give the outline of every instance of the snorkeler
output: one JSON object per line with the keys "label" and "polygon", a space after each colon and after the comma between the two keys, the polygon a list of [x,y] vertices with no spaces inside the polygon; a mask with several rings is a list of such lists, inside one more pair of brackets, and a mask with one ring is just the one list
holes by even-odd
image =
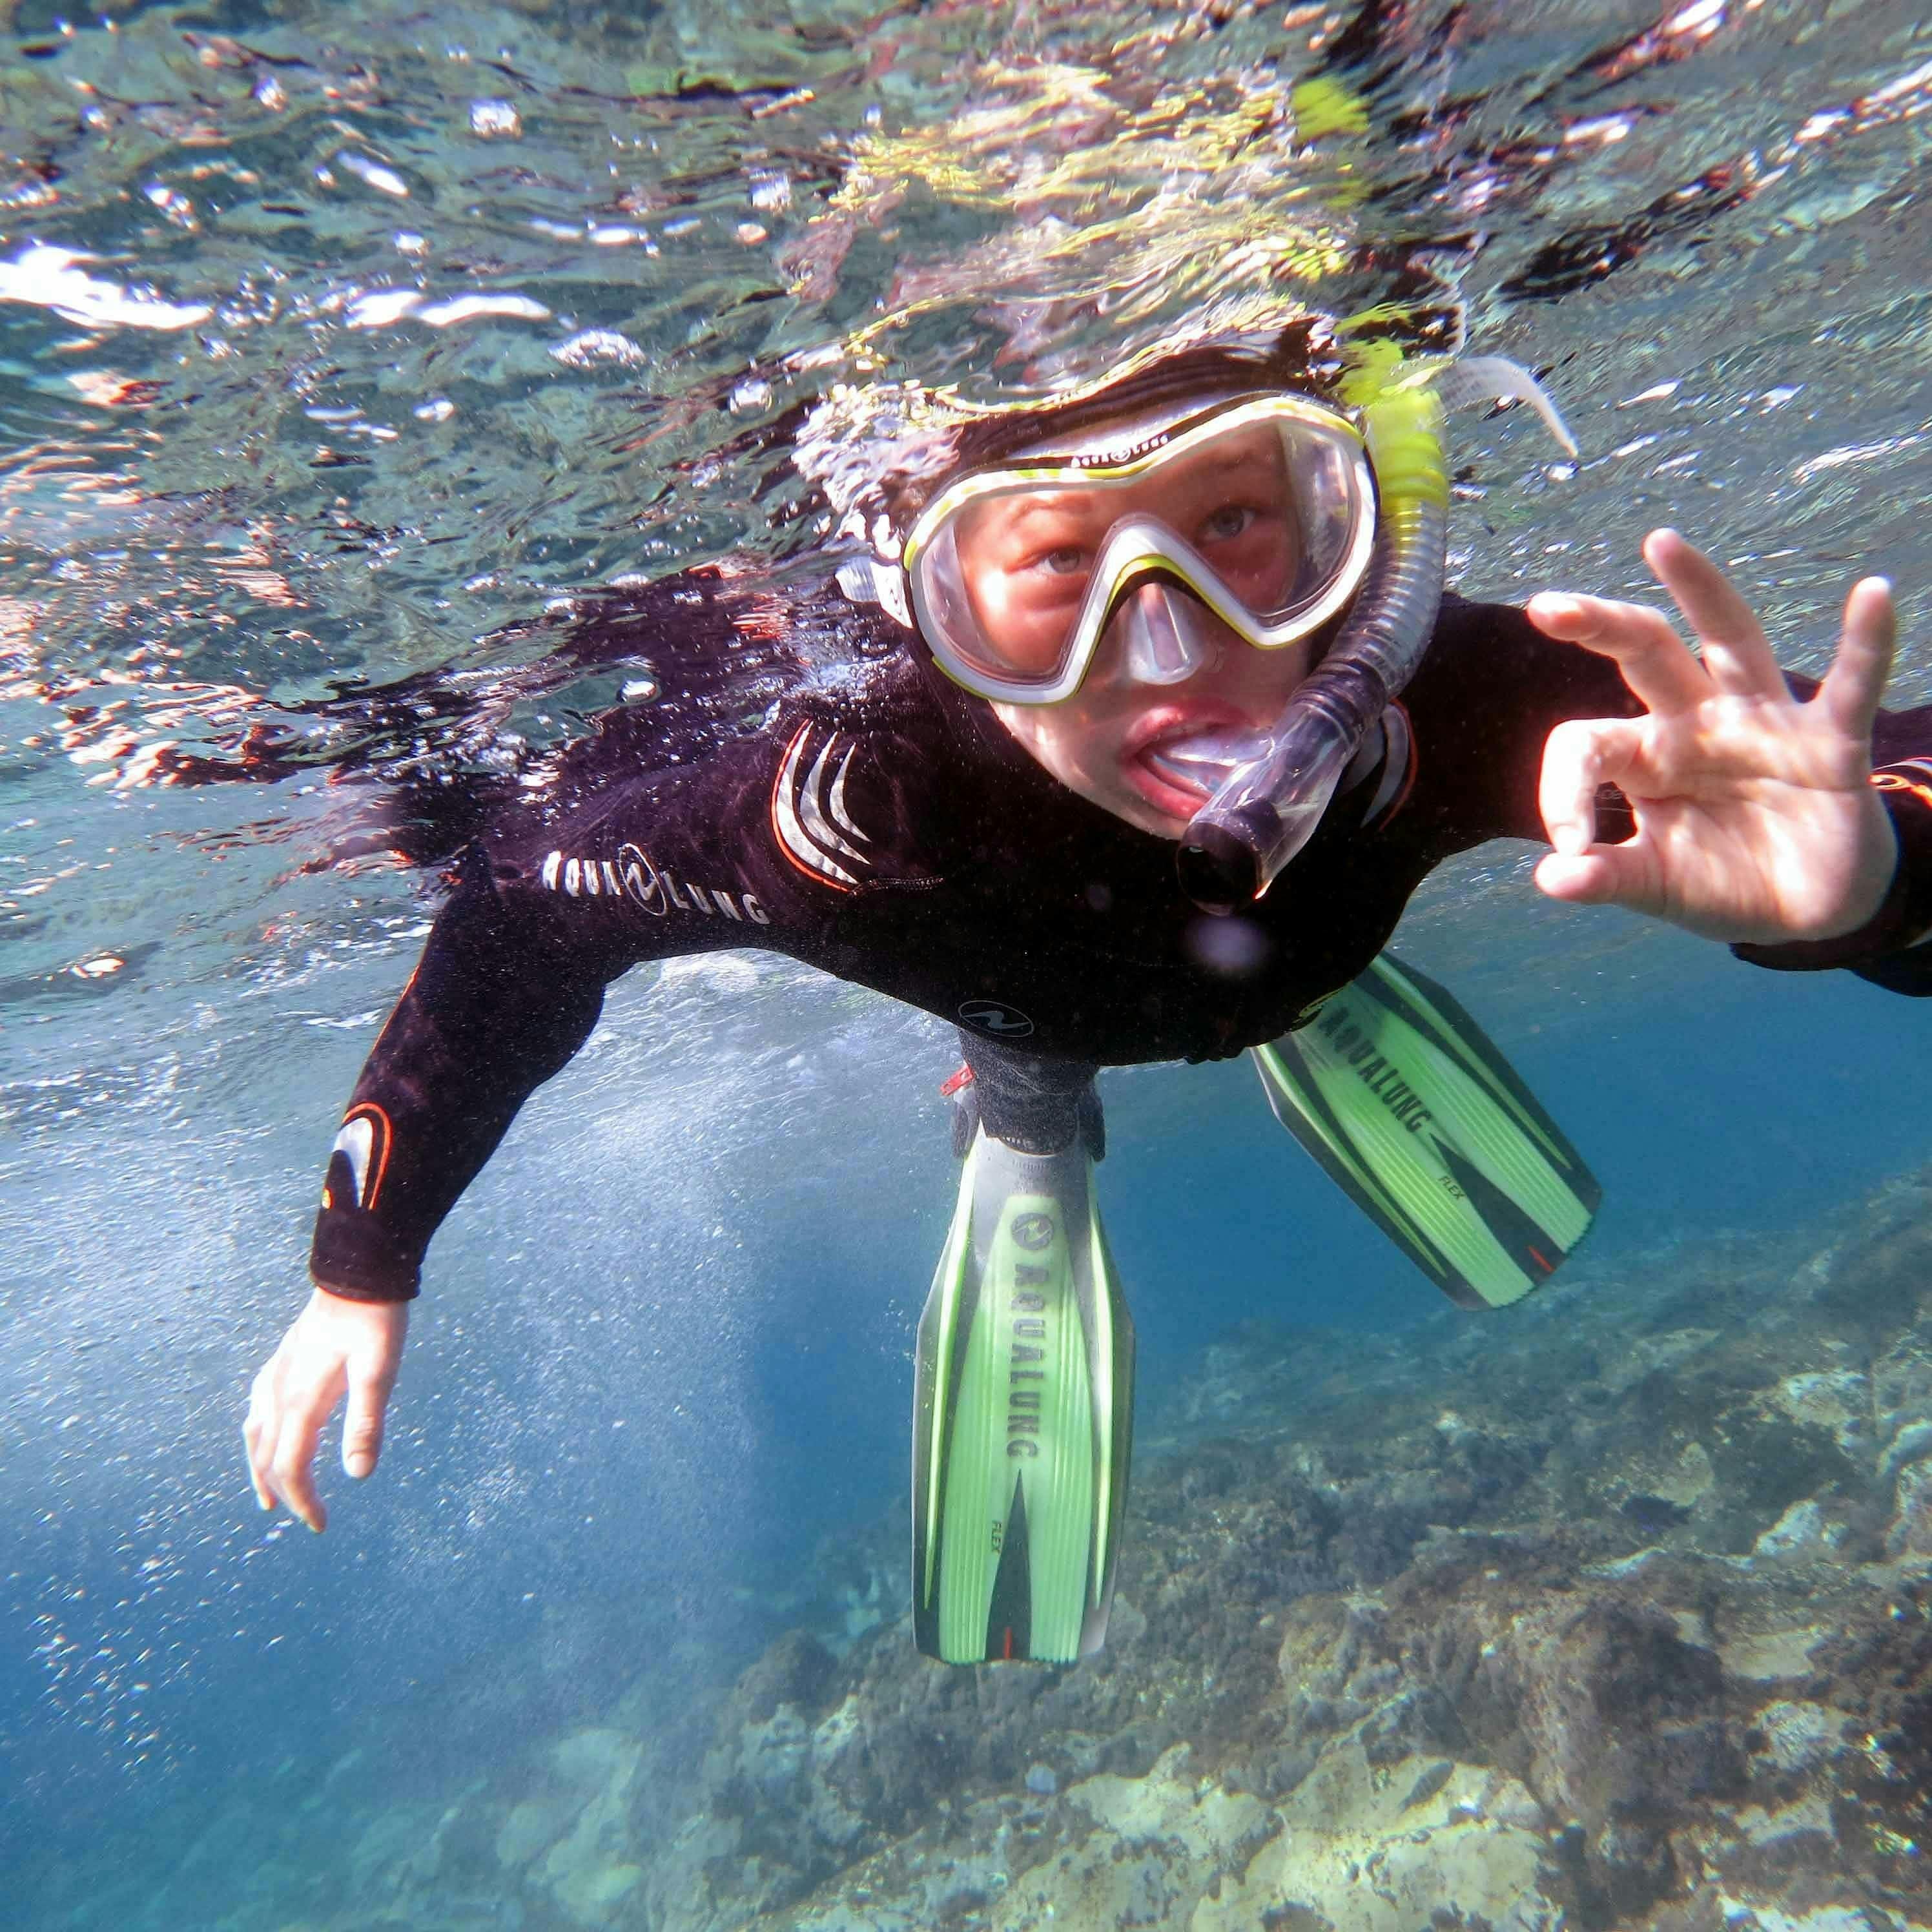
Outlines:
{"label": "snorkeler", "polygon": [[1845,966],[1904,992],[1931,991],[1932,712],[1880,715],[1894,621],[1882,580],[1856,585],[1825,681],[1793,691],[1748,607],[1710,560],[1666,530],[1644,553],[1702,646],[1694,655],[1659,611],[1584,596],[1539,596],[1522,612],[1443,595],[1443,403],[1534,393],[1508,364],[1420,364],[1307,322],[1270,340],[1196,346],[1048,405],[928,418],[908,460],[872,476],[840,506],[862,542],[829,550],[816,577],[692,572],[602,608],[642,657],[670,626],[831,640],[853,668],[836,682],[801,675],[758,728],[694,750],[647,706],[610,713],[470,847],[417,968],[359,1076],[329,1162],[310,1260],[316,1292],[255,1381],[244,1433],[258,1498],[324,1526],[312,1467],[323,1421],[345,1394],[344,1468],[372,1472],[427,1244],[530,1095],[589,1038],[608,982],[638,962],[745,944],[777,950],[956,1023],[970,1073],[959,1090],[960,1201],[920,1333],[914,1595],[920,1647],[950,1660],[1083,1654],[1103,1635],[1125,1493],[1133,1342],[1091,1192],[1102,1144],[1098,1066],[1258,1052],[1272,1104],[1393,1232],[1403,1203],[1372,1199],[1381,1156],[1323,1117],[1358,1088],[1398,1136],[1447,1108],[1375,1030],[1386,1014],[1544,1154],[1541,1190],[1502,1188],[1474,1209],[1514,1269],[1463,1299],[1508,1300],[1560,1259],[1594,1206],[1594,1183],[1439,988],[1378,958],[1418,884],[1447,856],[1496,838],[1548,838],[1537,883],[1558,900],[1621,904],[1732,944],[1756,964],[1801,970]]}

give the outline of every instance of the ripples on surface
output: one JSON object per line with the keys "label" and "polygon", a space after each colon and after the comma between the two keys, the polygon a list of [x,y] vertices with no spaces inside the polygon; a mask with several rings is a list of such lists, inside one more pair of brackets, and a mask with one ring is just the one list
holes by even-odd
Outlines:
{"label": "ripples on surface", "polygon": [[[527,1602],[518,1564],[579,1574],[536,1406],[663,1411],[628,1462],[571,1478],[636,1525],[640,1484],[705,1466],[667,1420],[691,1388],[632,1336],[596,1378],[580,1339],[615,1263],[593,1244],[507,1332],[548,1366],[521,1382],[461,1322],[492,1298],[457,1282],[418,1414],[450,1419],[400,1443],[364,1552],[382,1588],[360,1594],[305,1557],[267,1576],[227,1460],[234,1389],[287,1302],[318,1135],[423,928],[418,884],[377,850],[322,872],[362,788],[329,781],[372,752],[474,772],[610,702],[608,678],[505,704],[505,673],[542,653],[545,607],[626,576],[810,542],[822,515],[772,438],[836,383],[916,376],[985,398],[1046,391],[1180,323],[1288,297],[1339,310],[1426,290],[1462,305],[1472,342],[1546,370],[1586,453],[1560,466],[1509,416],[1460,423],[1457,570],[1475,595],[1639,586],[1640,533],[1667,518],[1709,543],[1758,600],[1786,662],[1816,668],[1849,577],[1873,568],[1917,587],[1928,489],[1928,217],[1915,181],[1932,106],[1932,38],[1911,4],[1192,6],[668,6],[581,14],[524,8],[136,7],[70,26],[22,0],[0,53],[0,962],[16,1326],[4,1422],[20,1618],[34,1633],[4,1738],[19,1789],[94,1816],[100,1773],[239,1748],[271,1763],[302,1746],[257,1709],[265,1645],[336,1632],[370,1673],[359,1694],[290,1687],[290,1707],[334,1722],[356,1694],[381,1702],[500,1634],[471,1601]],[[760,1225],[823,1217],[824,1180],[731,1210],[694,1178],[706,1162],[835,1114],[854,1146],[931,1138],[922,1096],[860,1109],[852,1069],[932,1048],[930,1028],[769,967],[764,1019],[712,980],[635,990],[594,1050],[572,1114],[541,1115],[552,1161],[509,1150],[490,1184],[531,1251],[558,1252],[647,1185],[686,1280],[751,1296],[785,1262]],[[1423,902],[1432,964],[1574,1031],[1582,982],[1654,988],[1679,954],[1525,905],[1514,860],[1490,854],[1432,885]],[[650,1526],[694,1576],[758,1504],[736,1491]],[[517,1561],[461,1585],[462,1527],[512,1510]],[[436,728],[362,702],[371,686],[440,674]],[[676,1303],[696,1353],[736,1346],[697,1289]],[[904,1305],[869,1331],[895,1388]],[[1500,904],[1524,934],[1497,958],[1485,936]],[[1924,698],[1932,665],[1915,645],[1900,686]],[[916,1286],[927,1230],[908,1228],[900,1261]],[[477,1275],[517,1262],[445,1240]],[[664,1097],[650,1125],[632,1098],[645,1076]],[[748,1410],[704,1442],[755,1440]]]}

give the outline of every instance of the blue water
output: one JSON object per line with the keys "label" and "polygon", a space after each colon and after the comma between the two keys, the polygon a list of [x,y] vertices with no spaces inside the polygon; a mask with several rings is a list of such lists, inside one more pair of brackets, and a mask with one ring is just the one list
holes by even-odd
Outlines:
{"label": "blue water", "polygon": [[[724,446],[834,378],[915,375],[1023,388],[1225,298],[1258,240],[1317,219],[1363,242],[1454,242],[1475,343],[1548,370],[1587,458],[1565,474],[1510,420],[1468,422],[1456,562],[1473,595],[1639,586],[1640,532],[1670,518],[1738,569],[1789,663],[1820,665],[1850,576],[1889,571],[1906,601],[1903,702],[1932,693],[1922,616],[1929,460],[1922,160],[1932,46],[1915,8],[1870,5],[1842,32],[1804,6],[1413,8],[1351,69],[1380,130],[1342,164],[1209,133],[1305,71],[1349,28],[1348,10],[912,9],[681,8],[560,22],[544,10],[446,6],[378,19],[296,4],[119,9],[109,23],[20,4],[1,44],[0,495],[0,1124],[1,1708],[0,1922],[29,1928],[325,1923],[338,1837],[635,1695],[665,1732],[780,1630],[874,1592],[868,1538],[904,1504],[912,1331],[951,1200],[938,1023],[752,955],[632,976],[572,1071],[536,1100],[437,1241],[380,1476],[358,1489],[332,1472],[326,1538],[256,1513],[238,1432],[248,1380],[298,1304],[320,1162],[341,1100],[422,938],[434,886],[380,859],[315,871],[357,796],[314,772],[266,785],[169,786],[164,746],[232,760],[250,719],[407,669],[502,662],[490,633],[572,589],[764,541],[749,469]],[[1498,849],[1432,880],[1396,944],[1480,1016],[1590,1159],[1607,1195],[1590,1255],[1607,1279],[1725,1230],[1804,1229],[1932,1155],[1920,1107],[1932,1046],[1918,1009],[1841,975],[1774,977],[1616,913],[1568,914],[1537,900],[1520,852]],[[1247,1319],[1390,1330],[1434,1310],[1432,1295],[1276,1130],[1243,1066],[1109,1076],[1108,1225],[1139,1325],[1144,1416],[1157,1420],[1202,1346]],[[367,305],[401,291],[422,305],[482,292],[496,311],[429,323]],[[1200,152],[1161,146],[1160,100],[1178,103]],[[86,251],[57,296],[42,247]],[[274,1832],[315,1820],[311,1870]]]}

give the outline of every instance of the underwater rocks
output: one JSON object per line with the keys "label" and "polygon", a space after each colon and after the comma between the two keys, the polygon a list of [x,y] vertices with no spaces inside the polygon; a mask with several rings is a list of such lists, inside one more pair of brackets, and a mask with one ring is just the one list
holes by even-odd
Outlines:
{"label": "underwater rocks", "polygon": [[1126,1548],[1106,1652],[1075,1667],[943,1668],[915,1653],[904,1594],[905,1515],[855,1529],[799,1581],[795,1628],[715,1683],[689,1659],[659,1658],[608,1710],[584,1711],[452,1790],[348,1833],[335,1896],[193,1920],[226,1931],[364,1932],[383,1925],[549,1932],[1418,1932],[1421,1927],[1552,1932],[1932,1932],[1932,1176],[1883,1190],[1823,1234],[1715,1239],[1612,1264],[1586,1260],[1520,1308],[1485,1318],[1443,1311],[1394,1336],[1248,1328],[1210,1347],[1169,1397],[1144,1411]]}
{"label": "underwater rocks", "polygon": [[1208,1350],[1195,1376],[1146,1425],[1109,1649],[1076,1668],[945,1670],[916,1656],[902,1613],[842,1654],[794,1636],[748,1672],[722,1708],[692,1828],[735,1849],[653,1894],[650,1932],[1116,1926],[1222,1932],[1409,1932],[1422,1925],[1746,1932],[1899,1932],[1932,1922],[1932,1190],[1918,1181],[1864,1203],[1825,1246],[1794,1237],[1721,1240],[1588,1273],[1490,1320],[1446,1315],[1394,1337],[1250,1329]]}

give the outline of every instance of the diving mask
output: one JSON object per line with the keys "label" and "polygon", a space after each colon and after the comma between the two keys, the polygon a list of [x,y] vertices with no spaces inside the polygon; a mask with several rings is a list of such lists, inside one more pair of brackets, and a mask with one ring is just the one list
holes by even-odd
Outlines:
{"label": "diving mask", "polygon": [[921,513],[907,535],[900,558],[910,608],[934,659],[950,679],[982,698],[1018,704],[1053,704],[1071,696],[1089,676],[1112,630],[1111,675],[1152,686],[1178,682],[1213,660],[1226,632],[1261,650],[1298,644],[1331,621],[1359,590],[1376,541],[1376,499],[1362,430],[1352,414],[1306,396],[1274,391],[1127,419],[1083,442],[1049,443],[955,478]]}

